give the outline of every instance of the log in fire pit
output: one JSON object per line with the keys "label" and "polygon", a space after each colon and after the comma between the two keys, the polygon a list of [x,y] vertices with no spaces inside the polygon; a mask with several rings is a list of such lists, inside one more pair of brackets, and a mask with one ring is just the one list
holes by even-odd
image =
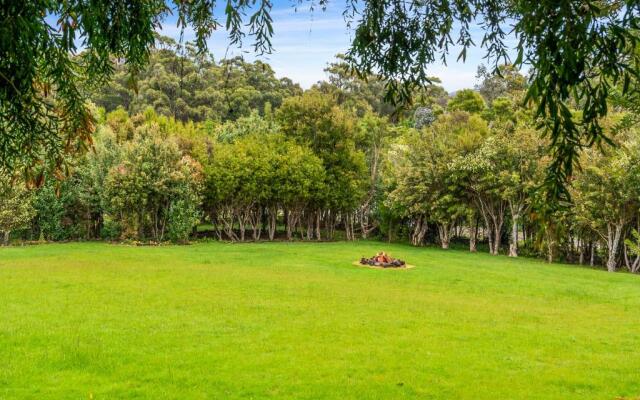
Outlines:
{"label": "log in fire pit", "polygon": [[369,258],[362,257],[360,261],[360,265],[372,266],[376,267],[389,268],[406,268],[406,263],[402,260],[393,258],[381,251],[376,256]]}

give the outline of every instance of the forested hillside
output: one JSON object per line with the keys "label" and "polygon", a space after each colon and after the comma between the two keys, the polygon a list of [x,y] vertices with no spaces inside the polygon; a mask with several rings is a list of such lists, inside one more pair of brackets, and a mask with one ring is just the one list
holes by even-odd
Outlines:
{"label": "forested hillside", "polygon": [[581,167],[570,179],[571,202],[550,201],[545,183],[551,158],[548,140],[541,134],[534,110],[523,103],[528,80],[509,65],[502,66],[500,75],[478,70],[478,86],[449,95],[436,82],[415,94],[411,104],[398,109],[384,101],[385,87],[374,75],[365,80],[354,76],[340,57],[327,67],[328,79],[305,91],[287,78],[278,79],[268,64],[234,59],[218,61],[161,37],[138,81],[131,81],[124,65],[116,62],[114,81],[90,95],[97,124],[92,150],[65,160],[69,171],[56,177],[43,173],[33,187],[25,187],[22,180],[4,176],[0,182],[0,228],[6,240],[120,240],[145,242],[184,241],[204,236],[233,241],[260,240],[324,240],[370,238],[392,241],[408,241],[417,246],[434,243],[446,249],[453,243],[493,254],[526,255],[637,272],[640,268],[637,228],[640,203],[639,131],[628,111],[636,106],[634,99],[612,97],[609,116],[601,121],[613,143],[581,152]]}
{"label": "forested hillside", "polygon": [[94,103],[108,112],[122,106],[131,116],[143,112],[151,105],[158,114],[174,118],[183,122],[226,121],[248,116],[255,110],[262,115],[267,104],[273,107],[280,107],[284,98],[302,94],[302,89],[288,78],[278,79],[269,65],[259,61],[250,64],[238,57],[217,62],[209,55],[198,55],[196,48],[189,44],[182,45],[169,38],[161,36],[157,38],[156,50],[152,52],[148,65],[135,82],[131,82],[131,77],[124,63],[116,63],[113,80],[101,90],[89,95]]}

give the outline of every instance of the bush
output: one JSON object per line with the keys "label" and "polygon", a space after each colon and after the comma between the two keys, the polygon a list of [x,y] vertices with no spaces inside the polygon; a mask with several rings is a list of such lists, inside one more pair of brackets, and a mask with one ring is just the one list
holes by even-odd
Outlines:
{"label": "bush", "polygon": [[101,230],[100,235],[102,239],[111,240],[115,240],[119,239],[122,233],[122,227],[120,222],[109,219],[105,220]]}
{"label": "bush", "polygon": [[200,222],[201,214],[197,207],[197,203],[181,199],[172,203],[169,210],[168,232],[168,236],[171,241],[181,243],[187,242],[190,234],[195,226]]}

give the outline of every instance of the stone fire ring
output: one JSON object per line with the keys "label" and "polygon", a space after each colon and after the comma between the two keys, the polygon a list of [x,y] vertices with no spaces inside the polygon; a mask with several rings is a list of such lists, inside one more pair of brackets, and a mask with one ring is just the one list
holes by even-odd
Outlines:
{"label": "stone fire ring", "polygon": [[389,270],[402,270],[415,268],[415,265],[405,264],[404,266],[398,267],[389,267],[377,266],[373,266],[366,264],[362,264],[358,261],[353,261],[352,265],[374,269]]}

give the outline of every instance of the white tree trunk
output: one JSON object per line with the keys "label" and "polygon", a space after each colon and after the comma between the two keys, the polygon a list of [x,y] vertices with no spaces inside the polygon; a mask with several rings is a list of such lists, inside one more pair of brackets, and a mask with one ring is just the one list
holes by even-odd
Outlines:
{"label": "white tree trunk", "polygon": [[444,223],[446,224],[438,224],[438,231],[442,249],[447,249],[449,248],[450,240],[451,226],[452,225]]}
{"label": "white tree trunk", "polygon": [[501,232],[502,224],[495,223],[493,236],[494,236],[493,242],[493,246],[491,254],[494,255],[498,255],[501,243]]}
{"label": "white tree trunk", "polygon": [[272,241],[274,240],[276,230],[277,226],[277,208],[271,208],[268,213],[268,232],[269,240]]}
{"label": "white tree trunk", "polygon": [[617,254],[621,235],[623,227],[623,223],[621,222],[617,224],[607,224],[607,239],[608,257],[606,265],[608,272],[615,272],[617,264]]}
{"label": "white tree trunk", "polygon": [[579,239],[579,265],[583,265],[584,261],[584,249],[585,251],[584,241],[583,239]]}
{"label": "white tree trunk", "polygon": [[512,216],[512,221],[511,238],[509,248],[509,257],[518,257],[518,248],[517,243],[518,229],[518,225],[517,221],[519,220],[519,214],[518,216],[517,214]]}
{"label": "white tree trunk", "polygon": [[470,228],[470,234],[469,251],[472,252],[477,252],[477,242],[478,224],[476,220],[475,226],[471,227]]}
{"label": "white tree trunk", "polygon": [[318,209],[315,213],[315,220],[316,238],[319,242],[321,239],[321,225],[320,227],[321,219],[321,213]]}
{"label": "white tree trunk", "polygon": [[425,235],[427,231],[428,225],[424,217],[420,216],[417,220],[416,225],[412,234],[411,241],[412,239],[412,245],[417,246],[421,245]]}

